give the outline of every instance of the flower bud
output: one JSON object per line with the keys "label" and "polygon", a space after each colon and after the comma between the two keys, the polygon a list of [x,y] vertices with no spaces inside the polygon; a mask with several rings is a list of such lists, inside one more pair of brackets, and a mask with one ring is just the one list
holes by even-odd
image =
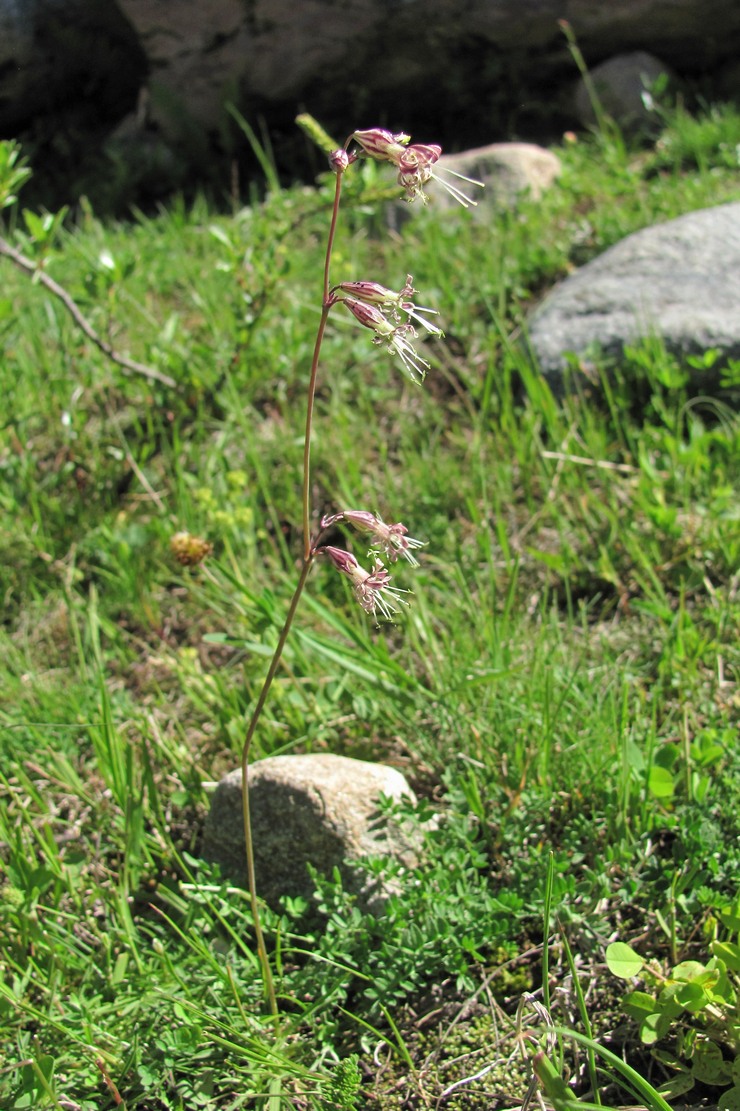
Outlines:
{"label": "flower bud", "polygon": [[332,152],[328,157],[330,168],[336,173],[343,173],[348,167],[350,163],[350,157],[346,150],[339,149]]}
{"label": "flower bud", "polygon": [[337,288],[357,299],[369,304],[384,305],[398,302],[401,295],[396,293],[380,284],[375,282],[359,280],[361,281],[349,281],[340,283]]}
{"label": "flower bud", "polygon": [[358,562],[354,556],[348,551],[331,546],[322,546],[319,551],[329,557],[336,568],[351,577],[354,577],[360,569]]}

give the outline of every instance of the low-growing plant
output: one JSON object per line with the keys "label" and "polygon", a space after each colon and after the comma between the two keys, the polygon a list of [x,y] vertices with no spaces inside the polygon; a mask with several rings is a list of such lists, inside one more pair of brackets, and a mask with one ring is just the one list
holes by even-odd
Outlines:
{"label": "low-growing plant", "polygon": [[[652,1046],[654,1055],[678,1074],[666,1086],[672,1095],[684,1094],[698,1083],[723,1088],[718,1104],[720,1111],[735,1111],[740,1105],[740,899],[739,895],[731,904],[717,908],[707,927],[712,936],[708,943],[708,955],[705,960],[687,959],[667,968],[657,961],[647,961],[625,942],[614,942],[606,950],[606,961],[611,972],[621,979],[641,979],[647,990],[633,989],[622,998],[622,1006],[626,1014],[638,1023],[640,1040],[646,1045]],[[661,1047],[667,1040],[670,1048]]]}

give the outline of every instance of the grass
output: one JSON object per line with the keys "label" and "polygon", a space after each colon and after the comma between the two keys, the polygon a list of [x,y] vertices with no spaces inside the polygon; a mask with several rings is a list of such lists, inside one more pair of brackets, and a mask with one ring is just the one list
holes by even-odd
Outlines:
{"label": "grass", "polygon": [[[5,263],[0,315],[0,380],[5,400],[0,445],[2,623],[0,627],[0,965],[0,1104],[5,1108],[235,1109],[241,1107],[522,1107],[534,1069],[553,1106],[627,1103],[674,1077],[675,1069],[651,1057],[619,1009],[620,987],[605,966],[604,949],[616,936],[669,967],[687,956],[706,956],[737,893],[740,773],[736,747],[740,541],[737,507],[740,430],[732,398],[694,399],[667,353],[647,343],[604,376],[602,395],[554,401],[518,337],[527,310],[558,278],[634,229],[740,195],[727,154],[738,116],[716,107],[699,119],[677,112],[652,150],[587,139],[562,147],[563,178],[542,200],[496,215],[485,235],[468,218],[415,217],[390,243],[371,200],[381,186],[377,172],[358,173],[337,246],[337,280],[368,276],[399,287],[409,269],[426,302],[442,308],[447,339],[427,346],[433,368],[422,391],[404,380],[349,322],[332,318],[325,348],[313,472],[321,506],[368,505],[428,541],[421,568],[400,583],[414,589],[413,609],[401,624],[377,632],[326,567],[316,567],[257,738],[258,754],[326,750],[399,764],[420,795],[418,817],[438,815],[420,867],[397,877],[401,892],[380,920],[361,912],[334,877],[315,877],[320,929],[294,903],[266,917],[282,1013],[277,1031],[265,1016],[247,899],[198,857],[208,784],[237,763],[246,714],[257,695],[292,589],[299,546],[303,376],[311,358],[328,190],[273,190],[265,202],[225,216],[202,201],[104,224],[83,204],[65,227],[45,228],[8,203],[6,233],[38,256],[112,346],[178,380],[174,391],[107,362],[45,291]],[[169,551],[172,534],[185,528],[215,545],[202,567],[182,568]],[[609,1060],[606,1045],[638,1070],[637,1085]],[[685,1014],[672,1045],[692,1032]]]}

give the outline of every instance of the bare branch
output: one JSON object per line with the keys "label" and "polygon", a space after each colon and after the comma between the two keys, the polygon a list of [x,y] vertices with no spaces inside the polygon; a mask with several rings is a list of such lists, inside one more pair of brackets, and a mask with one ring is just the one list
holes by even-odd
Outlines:
{"label": "bare branch", "polygon": [[98,335],[89,323],[67,291],[34,262],[16,250],[13,246],[0,236],[0,254],[8,258],[20,269],[34,276],[36,280],[61,301],[80,329],[99,350],[112,361],[126,369],[171,387],[176,387],[176,382],[171,377],[153,368],[122,355]]}

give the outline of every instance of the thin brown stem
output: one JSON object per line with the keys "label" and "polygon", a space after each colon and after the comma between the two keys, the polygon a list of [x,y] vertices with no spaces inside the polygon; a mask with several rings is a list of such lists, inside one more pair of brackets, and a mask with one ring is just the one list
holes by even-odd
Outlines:
{"label": "thin brown stem", "polygon": [[270,690],[271,685],[278,668],[295,613],[313,561],[313,556],[309,555],[308,559],[304,561],[300,576],[266,676],[246,732],[241,759],[242,781],[242,804],[248,881],[251,907],[264,984],[272,1016],[277,1016],[278,1011],[273,982],[262,931],[257,900],[253,845],[249,804],[248,773],[249,755],[254,734]]}
{"label": "thin brown stem", "polygon": [[307,402],[303,460],[302,519],[303,541],[303,556],[306,561],[311,551],[310,528],[310,463],[314,404],[320,354],[329,312],[332,304],[330,297],[330,267],[338,215],[342,181],[342,172],[337,172],[333,205],[324,264],[322,313],[315,342],[309,380]]}
{"label": "thin brown stem", "polygon": [[1,236],[0,239],[0,254],[8,258],[20,269],[29,274],[46,289],[60,300],[80,329],[88,338],[107,358],[126,369],[173,388],[178,384],[171,377],[153,368],[122,355],[98,335],[89,323],[69,293],[53,279],[36,263],[19,252]]}
{"label": "thin brown stem", "polygon": [[324,269],[323,300],[325,303],[329,298],[330,275],[330,267],[337,222],[342,183],[342,172],[336,172],[335,192],[330,227],[327,242]]}
{"label": "thin brown stem", "polygon": [[310,516],[310,465],[313,413],[320,352],[330,309],[330,305],[324,303],[317,333],[309,380],[303,458],[302,520],[303,542],[303,555],[304,561],[309,557],[311,549]]}

